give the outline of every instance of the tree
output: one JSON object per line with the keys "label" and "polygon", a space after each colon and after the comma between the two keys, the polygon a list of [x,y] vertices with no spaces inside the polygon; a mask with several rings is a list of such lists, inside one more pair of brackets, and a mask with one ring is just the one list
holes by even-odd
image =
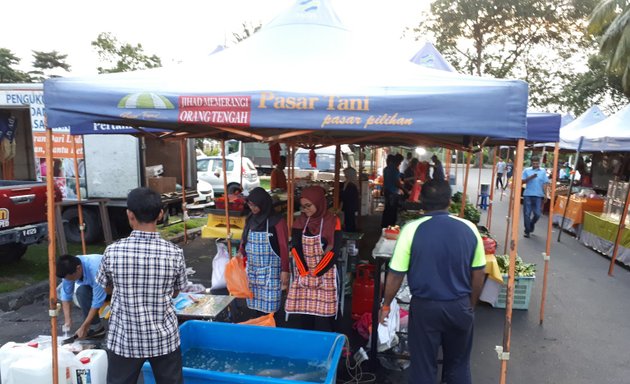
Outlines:
{"label": "tree", "polygon": [[149,56],[145,54],[142,45],[138,44],[134,46],[128,43],[120,43],[111,33],[101,33],[91,44],[97,51],[100,59],[112,66],[111,68],[98,67],[98,73],[112,73],[154,68],[162,66],[161,59],[155,55]]}
{"label": "tree", "polygon": [[570,75],[568,84],[560,96],[560,104],[565,106],[577,116],[581,114],[594,105],[598,105],[609,114],[616,112],[628,103],[628,98],[624,95],[621,82],[621,77],[610,73],[606,71],[606,59],[600,55],[594,54],[589,57],[586,71]]}
{"label": "tree", "polygon": [[625,94],[630,97],[630,0],[602,0],[593,11],[588,27],[588,31],[594,35],[600,37],[600,52],[607,59],[607,63],[606,67],[608,71],[617,76],[621,76],[621,81]]}
{"label": "tree", "polygon": [[49,77],[59,77],[53,74],[46,75],[46,72],[59,68],[65,70],[66,72],[70,71],[71,66],[65,62],[67,58],[68,54],[62,54],[54,50],[50,52],[37,51],[33,50],[33,55],[34,61],[32,62],[33,66],[37,70],[30,71],[29,74],[32,77],[33,81],[42,82]]}
{"label": "tree", "polygon": [[0,48],[0,83],[28,82],[32,81],[31,80],[28,74],[27,74],[22,71],[12,68],[14,66],[20,63],[21,59],[16,56],[11,50],[4,48]]}
{"label": "tree", "polygon": [[557,103],[557,96],[567,83],[563,75],[571,71],[576,61],[581,61],[581,50],[590,43],[582,31],[586,24],[586,18],[595,0],[568,0],[562,1],[538,0],[437,0],[431,6],[431,12],[414,32],[421,34],[430,34],[435,37],[436,47],[461,72],[478,75],[488,75],[499,78],[520,78],[530,83],[530,104],[539,108]]}

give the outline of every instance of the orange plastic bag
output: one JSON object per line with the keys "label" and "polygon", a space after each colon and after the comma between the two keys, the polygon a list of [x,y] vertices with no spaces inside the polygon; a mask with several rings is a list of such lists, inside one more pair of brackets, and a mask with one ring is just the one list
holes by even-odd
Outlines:
{"label": "orange plastic bag", "polygon": [[276,325],[274,317],[274,313],[269,313],[271,314],[266,315],[243,322],[239,323],[240,324],[255,325],[259,326],[276,327]]}
{"label": "orange plastic bag", "polygon": [[233,257],[227,264],[225,270],[225,278],[228,290],[231,295],[238,298],[253,298],[253,294],[249,288],[247,275],[243,259],[240,257]]}

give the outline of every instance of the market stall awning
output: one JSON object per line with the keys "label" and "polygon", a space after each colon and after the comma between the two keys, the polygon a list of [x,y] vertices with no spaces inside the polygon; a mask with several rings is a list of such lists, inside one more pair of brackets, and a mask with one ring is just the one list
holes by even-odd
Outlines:
{"label": "market stall awning", "polygon": [[[527,112],[527,141],[532,142],[544,142],[548,141],[556,143],[559,139],[559,130],[562,124],[562,118],[559,114],[551,113]],[[426,42],[420,50],[414,55],[410,61],[416,64],[429,68],[456,73],[455,69],[430,42]]]}
{"label": "market stall awning", "polygon": [[[251,37],[232,48],[214,54],[195,62],[148,70],[74,78],[56,78],[45,81],[43,93],[50,127],[69,126],[73,134],[104,133],[94,129],[94,123],[161,128],[190,133],[223,134],[222,139],[245,133],[258,140],[276,136],[288,130],[308,130],[312,138],[341,137],[360,139],[376,134],[431,134],[453,143],[461,143],[473,137],[493,137],[515,139],[526,137],[527,84],[521,81],[483,78],[424,68],[404,60],[396,60],[384,50],[378,50],[345,28],[325,0],[316,4],[299,2]],[[392,139],[405,142],[399,137],[386,135],[376,142],[382,143]]]}
{"label": "market stall awning", "polygon": [[[606,120],[606,116],[597,105],[594,105],[570,123],[563,127],[560,132],[560,146],[562,149],[577,150],[580,142],[580,137],[588,133],[593,125]],[[591,146],[590,139],[586,144],[590,147]],[[586,150],[583,143],[582,150]]]}

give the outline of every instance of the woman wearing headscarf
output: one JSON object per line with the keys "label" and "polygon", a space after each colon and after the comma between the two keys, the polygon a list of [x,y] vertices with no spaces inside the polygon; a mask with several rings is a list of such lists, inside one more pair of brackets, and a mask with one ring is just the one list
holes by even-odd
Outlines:
{"label": "woman wearing headscarf", "polygon": [[349,167],[344,169],[345,180],[340,192],[341,209],[344,213],[344,230],[347,232],[357,232],[356,223],[356,216],[359,209],[359,194],[357,174],[356,169]]}
{"label": "woman wearing headscarf", "polygon": [[246,220],[239,252],[242,256],[247,258],[247,272],[250,288],[253,294],[253,299],[247,299],[247,306],[251,309],[265,314],[276,312],[280,309],[281,299],[281,290],[288,288],[289,274],[287,226],[285,219],[281,217],[274,211],[272,197],[262,188],[258,187],[252,190],[246,200],[251,213]]}
{"label": "woman wearing headscarf", "polygon": [[341,241],[341,227],[339,219],[333,214],[327,210],[327,203],[324,188],[314,186],[303,189],[300,199],[301,215],[294,223],[292,229],[292,254],[294,258],[293,279],[289,287],[285,308],[286,314],[298,314],[301,328],[314,330],[333,331],[333,320],[337,313],[338,304],[336,261],[340,251]]}

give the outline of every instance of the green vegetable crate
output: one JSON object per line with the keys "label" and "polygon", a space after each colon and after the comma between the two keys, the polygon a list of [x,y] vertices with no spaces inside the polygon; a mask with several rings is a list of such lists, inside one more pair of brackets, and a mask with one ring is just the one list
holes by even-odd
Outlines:
{"label": "green vegetable crate", "polygon": [[[515,283],[514,294],[513,309],[528,310],[533,286],[535,282],[535,275],[530,277],[515,277]],[[508,279],[508,275],[503,275],[503,279],[505,283],[501,288],[498,298],[493,307],[498,308],[506,308],[507,283]]]}

